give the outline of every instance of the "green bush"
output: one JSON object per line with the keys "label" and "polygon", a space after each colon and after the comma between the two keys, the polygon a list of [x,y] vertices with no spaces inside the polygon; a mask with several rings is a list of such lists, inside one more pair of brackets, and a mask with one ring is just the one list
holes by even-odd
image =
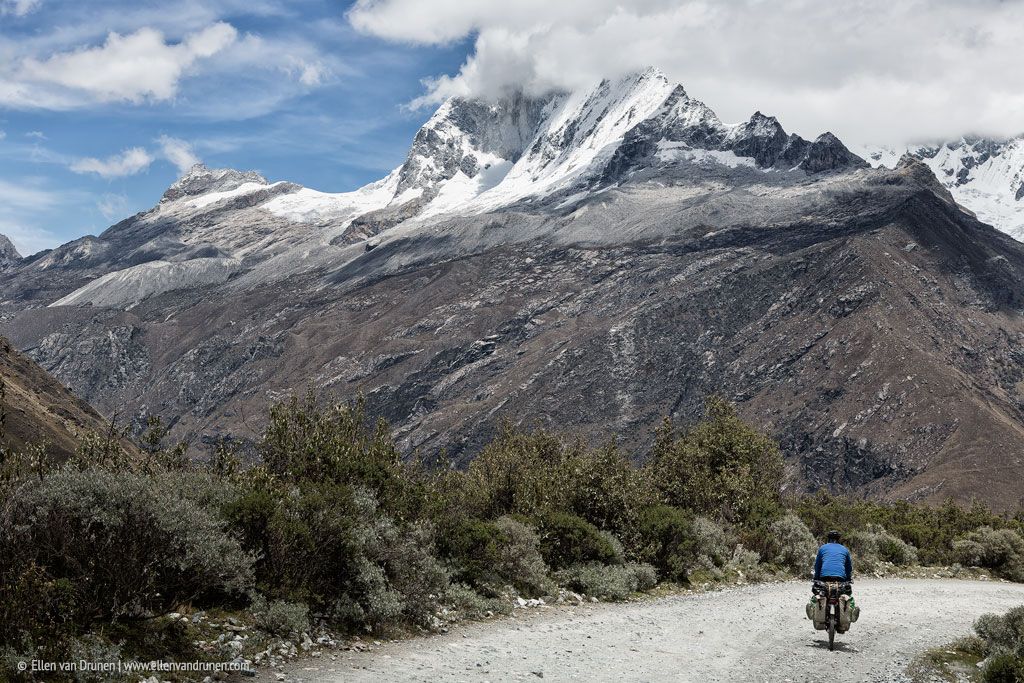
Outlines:
{"label": "green bush", "polygon": [[566,509],[566,498],[572,482],[566,479],[567,473],[563,463],[577,458],[584,448],[581,441],[566,443],[549,432],[542,430],[527,432],[518,431],[509,423],[505,423],[496,437],[470,463],[466,472],[458,478],[459,508],[467,514],[484,519],[494,519],[503,515],[534,515],[545,511]]}
{"label": "green bush", "polygon": [[651,466],[653,479],[660,488],[665,502],[671,505],[688,508],[697,513],[739,522],[750,519],[753,510],[777,504],[783,472],[783,460],[777,444],[742,421],[731,404],[719,398],[708,399],[705,419],[678,437],[669,421],[659,429],[653,450]]}
{"label": "green bush", "polygon": [[522,432],[505,423],[497,436],[470,464],[466,473],[458,478],[459,508],[476,518],[491,519],[504,515],[532,516],[554,512],[560,512],[575,515],[598,527],[621,535],[631,529],[640,511],[657,502],[658,492],[649,479],[647,471],[636,467],[613,443],[602,448],[588,450],[580,440],[566,441],[544,430]]}
{"label": "green bush", "polygon": [[888,503],[834,496],[822,492],[812,497],[807,497],[791,502],[795,511],[820,540],[830,528],[846,530],[847,535],[855,531],[863,531],[870,525],[878,525],[885,528],[889,533],[917,549],[920,562],[926,564],[951,564],[960,560],[953,548],[953,541],[983,526],[989,526],[998,529],[1013,525],[1019,526],[1019,521],[1010,521],[978,503],[966,509],[950,500],[940,506],[917,505],[904,501]]}
{"label": "green bush", "polygon": [[301,400],[295,397],[271,406],[269,419],[259,446],[259,451],[267,472],[278,481],[293,483],[308,482],[340,484],[370,490],[392,516],[402,519],[418,517],[431,503],[428,481],[415,462],[404,463],[390,433],[390,427],[381,419],[374,424],[366,414],[364,400],[321,404],[312,393]]}
{"label": "green bush", "polygon": [[813,568],[818,544],[808,528],[795,514],[790,513],[770,524],[764,545],[769,558],[773,563],[796,572],[798,576],[810,574]]}
{"label": "green bush", "polygon": [[257,468],[242,483],[242,494],[225,511],[248,544],[260,552],[255,572],[260,590],[272,597],[300,601],[328,611],[337,621],[352,627],[402,621],[426,623],[447,584],[447,575],[435,555],[433,531],[427,522],[400,524],[379,506],[372,492],[335,482],[315,482],[281,483]]}
{"label": "green bush", "polygon": [[997,652],[990,656],[984,665],[982,672],[982,680],[986,683],[1019,683],[1024,680],[1024,660],[1010,652]]}
{"label": "green bush", "polygon": [[79,625],[76,620],[78,607],[74,583],[67,579],[56,580],[42,568],[34,564],[22,568],[6,566],[4,575],[0,575],[0,643],[16,644],[23,648],[61,638],[77,632]]}
{"label": "green bush", "polygon": [[1019,582],[1024,581],[1024,537],[1012,529],[994,529],[986,526],[970,533],[954,542],[953,550],[960,563],[969,566],[987,568],[1008,579]]}
{"label": "green bush", "polygon": [[0,560],[7,575],[16,576],[38,569],[36,585],[46,585],[45,595],[55,591],[72,604],[74,619],[81,625],[164,612],[181,603],[240,595],[253,585],[253,559],[226,530],[224,522],[208,502],[216,496],[197,483],[192,475],[163,473],[158,476],[128,472],[65,469],[21,482],[0,506]]}
{"label": "green bush", "polygon": [[989,648],[1000,647],[1011,649],[1017,649],[1024,645],[1024,605],[1009,610],[1005,615],[990,614],[984,614],[975,621],[974,630],[987,644]]}
{"label": "green bush", "polygon": [[627,563],[620,565],[604,565],[593,563],[573,567],[559,571],[556,576],[561,584],[575,591],[606,600],[623,600],[639,590],[648,590],[657,584],[657,571],[648,564]]}
{"label": "green bush", "polygon": [[469,518],[456,519],[442,528],[437,543],[442,556],[449,560],[455,579],[491,595],[499,594],[504,586],[511,585],[521,592],[531,595],[541,595],[550,592],[552,584],[548,576],[548,571],[540,552],[540,539],[532,528],[521,522],[506,516],[492,522]]}
{"label": "green bush", "polygon": [[623,561],[621,546],[616,544],[607,534],[603,533],[592,524],[575,515],[559,512],[552,512],[538,518],[540,534],[540,550],[544,560],[551,567],[556,570],[589,563],[610,564],[617,564]]}
{"label": "green bush", "polygon": [[908,566],[917,564],[918,560],[917,549],[889,532],[881,525],[873,524],[868,524],[865,530],[852,532],[849,536],[849,545],[854,556],[855,566],[859,566],[864,569],[872,569],[880,562],[888,562],[897,566]]}
{"label": "green bush", "polygon": [[983,681],[997,683],[1009,682],[1015,683],[1024,679],[1024,605],[1010,610],[1005,615],[984,614],[975,621],[974,629],[984,644],[982,654],[988,654],[982,673]]}
{"label": "green bush", "polygon": [[428,625],[448,584],[447,573],[435,555],[433,529],[421,522],[403,529],[379,509],[372,493],[360,491],[355,500],[359,515],[352,531],[351,541],[353,572],[333,602],[331,612],[350,624],[384,625],[393,622],[405,622]]}
{"label": "green bush", "polygon": [[276,600],[269,602],[261,597],[254,600],[251,610],[255,618],[255,625],[260,629],[273,635],[284,637],[294,637],[310,631],[309,609],[306,605],[282,600]]}
{"label": "green bush", "polygon": [[487,616],[489,611],[492,614],[508,614],[512,612],[512,604],[509,600],[496,597],[490,597],[482,596],[470,587],[464,584],[452,584],[446,592],[446,601],[462,616],[477,619]]}
{"label": "green bush", "polygon": [[688,573],[696,559],[696,544],[692,520],[689,514],[678,508],[662,505],[647,508],[640,516],[637,527],[637,535],[640,542],[637,556],[641,561],[651,564],[664,578],[679,582],[687,582]]}
{"label": "green bush", "polygon": [[535,530],[522,522],[506,516],[498,519],[494,523],[502,539],[494,565],[496,571],[505,582],[530,595],[544,595],[553,592],[554,585],[548,575],[548,569],[540,552],[540,538]]}
{"label": "green bush", "polygon": [[705,517],[696,517],[693,522],[694,542],[694,551],[698,558],[705,558],[700,564],[721,567],[725,566],[732,557],[736,542],[721,525]]}

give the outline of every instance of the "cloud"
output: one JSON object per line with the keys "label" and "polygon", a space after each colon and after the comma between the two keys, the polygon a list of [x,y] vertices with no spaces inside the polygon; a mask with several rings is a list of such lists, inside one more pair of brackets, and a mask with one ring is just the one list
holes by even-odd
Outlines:
{"label": "cloud", "polygon": [[589,86],[601,79],[652,65],[660,67],[729,120],[745,120],[756,108],[779,116],[785,126],[811,136],[828,128],[855,142],[901,142],[958,136],[965,133],[1014,136],[1024,130],[1024,70],[1019,67],[1020,44],[1024,44],[1024,1],[984,0],[968,3],[957,0],[852,0],[843,3],[812,0],[640,0],[626,4],[618,0],[435,0],[358,0],[347,16],[356,30],[396,42],[441,46],[468,38],[474,42],[471,53],[457,74],[441,74],[427,82],[427,92],[415,104],[435,103],[453,95],[493,97],[515,87],[534,92]]}
{"label": "cloud", "polygon": [[25,132],[25,137],[33,138],[44,141],[48,139],[46,135],[43,132],[37,130]]}
{"label": "cloud", "polygon": [[163,33],[153,28],[141,28],[127,35],[110,32],[102,45],[59,52],[44,59],[25,57],[14,66],[11,75],[0,74],[0,101],[14,106],[56,108],[69,108],[90,102],[124,102],[164,101],[172,99],[177,93],[180,80],[193,65],[222,51],[236,41],[237,31],[227,23],[217,22],[199,31],[187,35],[178,43],[168,43]]}
{"label": "cloud", "polygon": [[332,74],[331,69],[322,60],[310,61],[289,54],[281,68],[285,73],[299,81],[303,85],[311,87],[322,85]]}
{"label": "cloud", "polygon": [[70,165],[70,169],[76,173],[94,173],[106,178],[122,177],[136,174],[148,168],[154,158],[144,149],[140,147],[131,147],[104,160],[93,158],[85,158],[77,160]]}
{"label": "cloud", "polygon": [[22,255],[29,255],[46,248],[50,248],[59,244],[59,240],[49,231],[36,226],[37,221],[77,194],[73,192],[61,193],[44,187],[38,178],[29,178],[17,183],[0,179],[0,233],[8,236]]}
{"label": "cloud", "polygon": [[1,141],[6,138],[7,135],[5,131],[0,130],[0,141]]}
{"label": "cloud", "polygon": [[54,192],[29,185],[23,185],[0,179],[0,206],[8,208],[39,209],[47,209],[57,204],[60,200],[59,194]]}
{"label": "cloud", "polygon": [[102,195],[97,203],[97,207],[101,214],[108,220],[112,221],[116,219],[124,217],[128,210],[128,198],[122,194],[116,194],[109,193]]}
{"label": "cloud", "polygon": [[35,11],[41,4],[41,0],[0,0],[0,16],[7,15],[12,15],[16,17],[23,17]]}
{"label": "cloud", "polygon": [[160,145],[163,156],[177,167],[179,173],[184,174],[194,165],[201,161],[195,154],[190,144],[183,140],[163,135],[157,140]]}

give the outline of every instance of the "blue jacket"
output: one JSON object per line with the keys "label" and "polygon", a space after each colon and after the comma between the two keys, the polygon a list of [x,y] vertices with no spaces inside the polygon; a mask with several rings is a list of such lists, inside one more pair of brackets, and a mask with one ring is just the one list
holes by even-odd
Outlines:
{"label": "blue jacket", "polygon": [[853,575],[852,559],[850,553],[846,547],[839,543],[826,543],[820,547],[815,562],[814,579],[818,581],[822,577],[842,577],[848,581],[852,581]]}

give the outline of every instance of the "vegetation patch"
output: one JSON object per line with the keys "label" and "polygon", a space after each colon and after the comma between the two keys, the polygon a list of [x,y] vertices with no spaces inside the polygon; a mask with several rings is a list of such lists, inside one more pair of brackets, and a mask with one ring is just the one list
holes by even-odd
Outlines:
{"label": "vegetation patch", "polygon": [[[886,504],[828,496],[785,498],[780,494],[782,463],[777,444],[739,419],[731,404],[709,400],[706,419],[682,430],[667,422],[658,431],[650,458],[622,451],[613,440],[596,446],[541,430],[525,431],[506,425],[464,470],[402,456],[387,424],[367,416],[362,402],[324,402],[311,395],[272,406],[256,464],[243,468],[230,442],[219,443],[205,463],[187,456],[185,445],[164,443],[167,429],[152,419],[138,449],[126,450],[121,431],[86,435],[75,456],[57,464],[42,446],[0,449],[0,658],[6,666],[30,659],[61,661],[89,656],[273,663],[344,635],[362,647],[366,638],[439,630],[458,619],[490,618],[525,606],[623,599],[665,583],[693,587],[809,573],[819,540],[829,528],[841,529],[853,550],[858,571],[913,571],[921,564],[954,565],[953,572],[985,571],[1020,581],[1024,547],[1020,517],[1000,516],[981,506]],[[978,622],[989,668],[1008,671],[1019,648],[1005,636],[1019,626],[1011,620]]]}

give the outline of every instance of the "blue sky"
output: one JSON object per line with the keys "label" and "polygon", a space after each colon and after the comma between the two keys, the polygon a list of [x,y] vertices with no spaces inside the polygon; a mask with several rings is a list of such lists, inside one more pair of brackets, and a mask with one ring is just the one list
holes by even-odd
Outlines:
{"label": "blue sky", "polygon": [[66,2],[59,0],[0,0],[0,232],[10,236],[24,256],[86,234],[97,234],[116,221],[152,206],[191,160],[198,159],[210,166],[258,170],[272,180],[285,179],[326,191],[346,191],[378,178],[400,163],[416,130],[430,114],[430,107],[411,111],[406,105],[425,91],[421,79],[458,71],[470,48],[467,40],[418,47],[406,42],[389,42],[357,32],[346,19],[347,3],[327,0],[223,0],[200,2]]}

